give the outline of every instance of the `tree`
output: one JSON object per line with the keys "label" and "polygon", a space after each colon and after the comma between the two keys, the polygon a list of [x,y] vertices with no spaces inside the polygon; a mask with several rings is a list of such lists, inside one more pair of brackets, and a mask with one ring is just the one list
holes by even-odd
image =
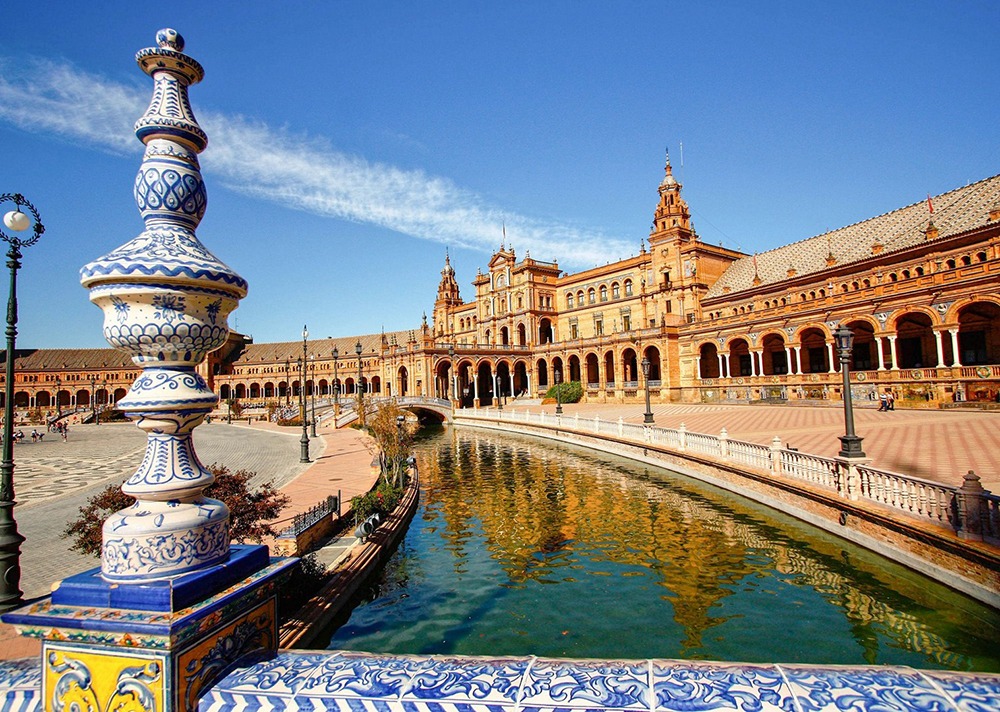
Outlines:
{"label": "tree", "polygon": [[373,439],[373,444],[377,451],[379,459],[381,476],[384,480],[393,482],[397,487],[402,487],[402,479],[406,461],[410,455],[414,438],[419,426],[414,422],[407,420],[405,411],[393,399],[379,404],[369,417],[367,423],[367,429]]}
{"label": "tree", "polygon": [[[217,479],[205,491],[205,496],[223,501],[230,510],[230,536],[233,541],[242,542],[250,541],[259,542],[266,536],[273,536],[277,534],[270,522],[276,519],[289,500],[287,495],[275,489],[272,482],[268,482],[251,491],[250,482],[256,473],[245,470],[231,471],[224,465],[213,464],[208,468]],[[92,497],[80,509],[80,517],[69,524],[63,533],[63,537],[74,539],[70,549],[85,554],[100,555],[102,544],[102,529],[104,521],[113,513],[132,505],[136,499],[122,492],[120,485],[110,485]]]}

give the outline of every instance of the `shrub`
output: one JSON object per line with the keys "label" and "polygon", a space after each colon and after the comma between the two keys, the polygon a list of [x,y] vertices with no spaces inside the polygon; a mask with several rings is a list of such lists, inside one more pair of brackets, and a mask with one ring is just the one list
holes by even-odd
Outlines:
{"label": "shrub", "polygon": [[[208,468],[216,478],[215,482],[205,490],[205,496],[223,501],[230,510],[230,534],[233,541],[241,542],[250,541],[259,542],[266,536],[275,536],[277,533],[269,522],[277,517],[289,501],[288,496],[275,489],[272,482],[267,482],[251,492],[249,482],[256,474],[246,470],[231,471],[224,465],[213,464]],[[115,512],[132,505],[135,499],[121,491],[121,485],[110,485],[87,500],[80,510],[80,517],[69,524],[63,533],[64,537],[74,539],[70,549],[85,554],[100,556],[102,544],[102,529],[105,519]]]}
{"label": "shrub", "polygon": [[366,493],[352,497],[351,506],[357,521],[362,521],[375,513],[386,514],[392,511],[398,504],[402,496],[402,488],[396,487],[389,481],[381,479],[375,488]]}
{"label": "shrub", "polygon": [[313,553],[301,557],[287,582],[280,588],[278,604],[279,608],[279,616],[282,621],[286,620],[311,598],[327,580],[328,576],[325,565],[318,561],[317,556]]}
{"label": "shrub", "polygon": [[564,403],[575,403],[580,401],[583,396],[583,388],[581,382],[577,381],[565,382],[550,387],[544,397],[555,399]]}

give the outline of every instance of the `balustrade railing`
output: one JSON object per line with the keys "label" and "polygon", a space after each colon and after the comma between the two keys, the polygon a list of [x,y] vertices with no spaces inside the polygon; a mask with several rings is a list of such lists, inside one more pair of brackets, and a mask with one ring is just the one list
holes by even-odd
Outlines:
{"label": "balustrade railing", "polygon": [[606,421],[597,416],[591,419],[524,410],[464,409],[455,414],[462,418],[501,421],[571,431],[684,453],[700,455],[805,483],[828,491],[848,500],[866,500],[929,523],[952,527],[964,538],[1000,540],[1000,496],[982,490],[975,475],[970,472],[963,487],[954,487],[907,475],[853,463],[847,460],[826,458],[782,447],[778,438],[769,446],[729,438],[724,430],[718,435],[688,432],[683,424],[677,429],[625,422],[620,418],[616,421]]}

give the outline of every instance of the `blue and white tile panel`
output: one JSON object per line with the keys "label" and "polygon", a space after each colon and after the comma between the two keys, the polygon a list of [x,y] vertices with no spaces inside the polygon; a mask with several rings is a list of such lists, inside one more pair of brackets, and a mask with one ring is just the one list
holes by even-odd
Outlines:
{"label": "blue and white tile panel", "polygon": [[[717,710],[744,712],[1000,712],[1000,674],[922,671],[901,667],[834,667],[799,665],[741,664],[659,660],[637,661],[554,660],[531,657],[493,658],[398,656],[357,653],[282,652],[278,656],[235,669],[202,696],[199,709],[205,712],[241,712],[334,710],[348,712],[586,712],[590,710],[642,710],[672,712],[707,712]],[[0,663],[0,711],[33,712],[41,710],[39,662],[33,659]]]}
{"label": "blue and white tile panel", "polygon": [[917,670],[899,667],[833,667],[798,665],[755,665],[663,660],[629,661],[559,660],[530,657],[492,658],[397,656],[358,653],[282,652],[276,657],[236,669],[205,694],[199,709],[209,712],[228,710],[342,710],[346,712],[579,712],[608,709],[689,712],[732,709],[741,712],[885,712],[919,710],[929,712],[1000,712],[1000,675]]}

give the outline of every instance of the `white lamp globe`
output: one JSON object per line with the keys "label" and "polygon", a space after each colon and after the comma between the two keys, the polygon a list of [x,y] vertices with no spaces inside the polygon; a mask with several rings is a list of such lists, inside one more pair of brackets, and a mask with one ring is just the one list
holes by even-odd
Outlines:
{"label": "white lamp globe", "polygon": [[11,230],[20,232],[29,228],[30,224],[30,220],[28,216],[19,210],[7,212],[4,216],[4,225]]}

